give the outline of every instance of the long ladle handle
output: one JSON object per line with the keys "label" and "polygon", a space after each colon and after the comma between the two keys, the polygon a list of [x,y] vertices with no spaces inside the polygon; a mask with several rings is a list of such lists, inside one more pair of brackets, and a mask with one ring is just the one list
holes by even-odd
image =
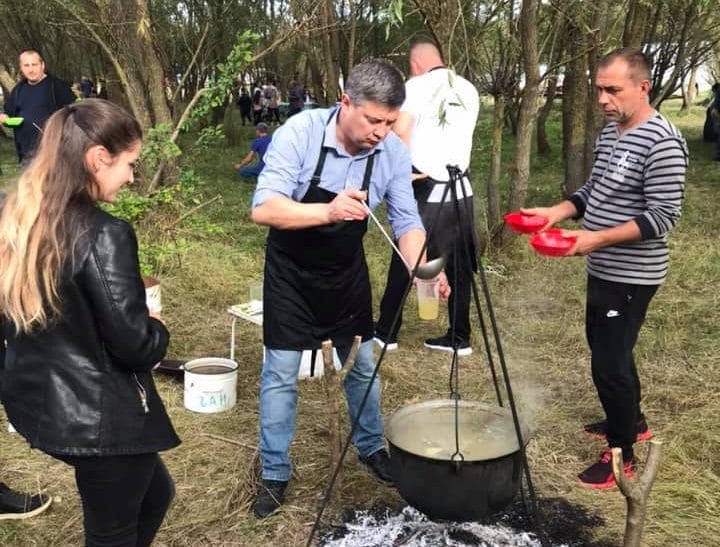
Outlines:
{"label": "long ladle handle", "polygon": [[369,207],[365,201],[361,201],[369,215],[381,232],[389,242],[391,246],[398,255],[408,270],[408,271],[412,271],[413,269],[402,254],[399,249]]}

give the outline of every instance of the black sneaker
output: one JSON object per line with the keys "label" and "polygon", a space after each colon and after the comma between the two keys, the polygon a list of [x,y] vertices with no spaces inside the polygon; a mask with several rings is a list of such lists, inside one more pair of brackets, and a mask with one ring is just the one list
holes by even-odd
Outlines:
{"label": "black sneaker", "polygon": [[[607,420],[587,424],[583,426],[583,432],[588,435],[600,440],[607,440]],[[644,415],[641,416],[637,423],[637,431],[636,442],[640,442],[649,441],[654,436],[648,426]]]}
{"label": "black sneaker", "polygon": [[279,481],[263,479],[259,487],[257,497],[253,506],[253,513],[258,519],[262,519],[268,516],[279,508],[284,501],[284,496],[288,481]]}
{"label": "black sneaker", "polygon": [[378,344],[380,348],[386,347],[386,351],[392,351],[397,349],[398,347],[397,341],[394,339],[388,339],[388,337],[381,334],[376,331],[374,335],[374,340],[376,344]]}
{"label": "black sneaker", "polygon": [[20,493],[9,488],[4,483],[0,483],[0,520],[25,519],[39,514],[46,510],[52,503],[52,497],[42,494],[32,495]]}
{"label": "black sneaker", "polygon": [[368,456],[359,458],[361,462],[373,472],[373,473],[379,480],[388,485],[393,485],[393,479],[391,471],[390,459],[385,449],[381,449]]}
{"label": "black sneaker", "polygon": [[[585,487],[596,489],[608,489],[617,485],[612,470],[612,454],[609,448],[602,453],[598,462],[594,463],[578,475],[578,481]],[[630,461],[623,461],[624,475],[633,479],[635,475],[635,461],[632,457]]]}
{"label": "black sneaker", "polygon": [[[436,338],[425,339],[424,346],[431,349],[443,351],[454,352],[454,345],[451,341],[450,335],[446,335]],[[458,356],[466,356],[472,353],[472,348],[467,340],[457,339],[457,352]]]}

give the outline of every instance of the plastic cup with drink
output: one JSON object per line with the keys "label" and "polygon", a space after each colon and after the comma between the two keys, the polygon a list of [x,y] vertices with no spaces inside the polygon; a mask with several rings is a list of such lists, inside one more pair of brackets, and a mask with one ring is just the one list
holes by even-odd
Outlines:
{"label": "plastic cup with drink", "polygon": [[421,320],[433,320],[438,318],[439,312],[439,296],[440,284],[437,278],[426,280],[416,279],[417,296],[418,306],[418,315]]}

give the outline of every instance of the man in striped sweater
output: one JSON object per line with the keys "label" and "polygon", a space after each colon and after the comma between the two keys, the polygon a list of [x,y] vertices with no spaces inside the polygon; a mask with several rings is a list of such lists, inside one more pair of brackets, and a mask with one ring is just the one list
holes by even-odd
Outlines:
{"label": "man in striped sweater", "polygon": [[[626,474],[632,475],[634,468],[633,443],[653,437],[640,408],[640,384],[633,356],[633,350],[650,301],[666,276],[668,265],[667,235],[680,216],[688,158],[687,145],[676,127],[649,105],[648,97],[651,86],[650,62],[641,51],[625,48],[611,52],[600,61],[595,81],[599,103],[608,122],[596,141],[594,166],[586,183],[567,200],[553,206],[524,210],[549,218],[547,228],[565,219],[583,217],[582,230],[565,232],[578,238],[568,255],[587,255],[587,274],[586,334],[591,351],[592,376],[607,420],[585,426],[585,433],[608,440],[608,446],[622,448]],[[582,485],[598,489],[614,487],[610,452],[608,448],[598,461],[578,475]]]}

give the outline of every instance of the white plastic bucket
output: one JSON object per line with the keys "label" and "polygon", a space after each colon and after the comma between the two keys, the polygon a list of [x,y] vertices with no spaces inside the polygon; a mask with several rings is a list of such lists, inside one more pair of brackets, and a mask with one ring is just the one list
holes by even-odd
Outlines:
{"label": "white plastic bucket", "polygon": [[230,409],[236,404],[236,396],[237,374],[238,365],[235,361],[223,358],[210,357],[188,361],[184,366],[184,406],[189,410],[201,413],[215,413]]}

